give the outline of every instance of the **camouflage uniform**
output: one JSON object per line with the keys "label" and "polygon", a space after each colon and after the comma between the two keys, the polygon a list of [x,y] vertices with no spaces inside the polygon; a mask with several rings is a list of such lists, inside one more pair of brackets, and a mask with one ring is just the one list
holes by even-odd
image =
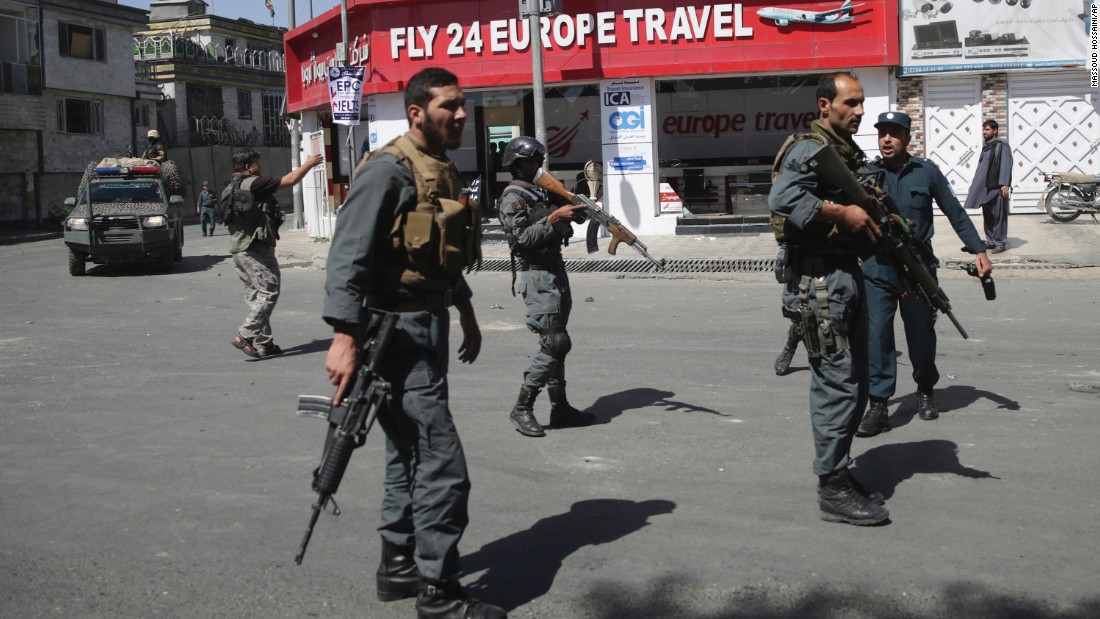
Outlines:
{"label": "camouflage uniform", "polygon": [[147,146],[142,156],[142,158],[156,161],[162,163],[167,160],[166,149],[163,143],[158,140],[155,141],[151,140]]}
{"label": "camouflage uniform", "polygon": [[256,345],[263,345],[272,342],[270,318],[280,294],[280,269],[273,245],[257,244],[252,249],[232,254],[233,261],[243,285],[248,313],[238,332]]}
{"label": "camouflage uniform", "polygon": [[254,347],[268,347],[272,345],[272,334],[270,318],[279,297],[281,275],[275,251],[281,217],[274,196],[281,179],[273,177],[251,177],[242,182],[241,187],[253,192],[256,207],[245,213],[234,216],[227,225],[231,235],[230,248],[238,275],[243,284],[248,313],[238,330],[240,338],[250,341]]}

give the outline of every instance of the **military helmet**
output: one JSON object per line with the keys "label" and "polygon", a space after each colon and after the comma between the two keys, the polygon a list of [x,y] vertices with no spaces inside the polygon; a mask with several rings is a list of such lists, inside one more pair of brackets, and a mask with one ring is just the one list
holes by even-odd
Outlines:
{"label": "military helmet", "polygon": [[511,140],[506,146],[503,152],[502,159],[502,166],[508,170],[516,160],[526,158],[545,158],[546,149],[537,139],[527,136],[521,136]]}
{"label": "military helmet", "polygon": [[147,133],[147,138],[152,138],[159,139],[160,137],[159,131],[155,129],[150,129]]}

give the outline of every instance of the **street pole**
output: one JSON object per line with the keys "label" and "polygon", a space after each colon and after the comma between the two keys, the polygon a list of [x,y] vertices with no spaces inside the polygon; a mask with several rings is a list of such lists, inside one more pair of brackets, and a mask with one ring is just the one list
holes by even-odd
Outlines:
{"label": "street pole", "polygon": [[[291,116],[290,125],[291,170],[295,170],[302,165],[300,155],[301,145],[300,122]],[[292,189],[293,217],[293,229],[299,229],[304,227],[304,204],[301,183],[295,183]],[[288,0],[288,30],[295,29],[296,23],[295,0]],[[284,88],[284,97],[287,92]]]}
{"label": "street pole", "polygon": [[[541,43],[541,0],[528,0],[530,31],[530,39],[532,48],[533,100],[535,131],[535,136],[539,143],[546,147],[546,128],[544,106],[544,99],[545,95],[543,69],[543,51]],[[544,168],[549,169],[548,153]]]}
{"label": "street pole", "polygon": [[[347,5],[346,0],[341,0],[341,19],[343,51],[344,57],[338,60],[345,66],[349,66],[348,34]],[[349,181],[350,183],[351,171],[355,169],[356,161],[355,134],[355,125],[348,125],[348,139],[347,143],[350,168],[348,172]]]}

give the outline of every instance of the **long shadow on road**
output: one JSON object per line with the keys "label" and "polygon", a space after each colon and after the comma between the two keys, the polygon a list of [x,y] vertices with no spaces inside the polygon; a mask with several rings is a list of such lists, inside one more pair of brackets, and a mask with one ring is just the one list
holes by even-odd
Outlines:
{"label": "long shadow on road", "polygon": [[564,560],[582,547],[613,542],[647,526],[651,516],[671,513],[677,505],[673,502],[659,499],[642,501],[611,499],[594,499],[574,503],[568,512],[541,519],[529,528],[485,545],[478,551],[462,559],[463,571],[470,575],[485,572],[466,588],[475,596],[512,610],[545,594],[549,591]]}
{"label": "long shadow on road", "polygon": [[855,470],[858,471],[860,479],[869,487],[879,491],[887,498],[891,497],[898,485],[918,474],[952,474],[973,479],[1001,479],[988,472],[964,466],[958,461],[958,447],[954,442],[943,440],[928,440],[916,442],[889,444],[875,447],[857,457]]}
{"label": "long shadow on road", "polygon": [[981,582],[956,582],[922,596],[864,592],[852,587],[816,587],[806,590],[793,589],[780,583],[770,589],[765,586],[755,586],[733,593],[719,603],[721,609],[700,611],[696,600],[686,599],[700,588],[684,578],[672,577],[647,584],[638,590],[603,584],[589,592],[586,607],[596,609],[591,616],[603,619],[620,619],[626,617],[674,617],[681,619],[829,619],[837,617],[904,617],[914,619],[953,617],[972,619],[1090,619],[1100,616],[1100,596],[1083,598],[1067,607],[1014,594],[995,591]]}
{"label": "long shadow on road", "polygon": [[628,410],[645,408],[653,406],[663,407],[670,412],[699,412],[722,416],[728,415],[715,410],[671,399],[675,392],[650,388],[635,388],[603,396],[597,399],[586,411],[595,415],[599,424],[606,424]]}
{"label": "long shadow on road", "polygon": [[[934,398],[942,414],[961,412],[981,400],[987,400],[997,404],[998,409],[1014,411],[1020,410],[1020,404],[1012,399],[967,385],[954,385],[941,389],[935,389]],[[899,404],[897,410],[890,418],[892,427],[896,428],[908,424],[916,415],[917,411],[916,394],[912,393],[890,402]]]}

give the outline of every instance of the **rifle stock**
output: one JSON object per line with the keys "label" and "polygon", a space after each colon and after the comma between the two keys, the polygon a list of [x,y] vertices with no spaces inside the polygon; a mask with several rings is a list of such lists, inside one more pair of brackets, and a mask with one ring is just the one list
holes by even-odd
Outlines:
{"label": "rifle stock", "polygon": [[601,208],[590,198],[569,192],[561,181],[543,169],[535,179],[535,184],[575,205],[583,205],[590,222],[586,237],[586,246],[589,253],[595,253],[598,249],[597,238],[599,226],[604,226],[612,236],[608,249],[609,254],[616,255],[617,248],[621,243],[625,243],[637,251],[660,271],[664,269],[664,260],[658,261],[648,253],[648,248],[628,229],[616,218]]}
{"label": "rifle stock", "polygon": [[916,293],[932,307],[947,316],[965,340],[969,335],[953,314],[949,299],[932,275],[925,261],[935,266],[935,258],[909,230],[909,223],[901,215],[891,197],[875,185],[873,179],[861,180],[845,166],[838,153],[831,146],[823,145],[807,162],[821,177],[840,189],[852,203],[866,210],[882,232],[876,254],[895,270],[903,287],[903,293]]}

